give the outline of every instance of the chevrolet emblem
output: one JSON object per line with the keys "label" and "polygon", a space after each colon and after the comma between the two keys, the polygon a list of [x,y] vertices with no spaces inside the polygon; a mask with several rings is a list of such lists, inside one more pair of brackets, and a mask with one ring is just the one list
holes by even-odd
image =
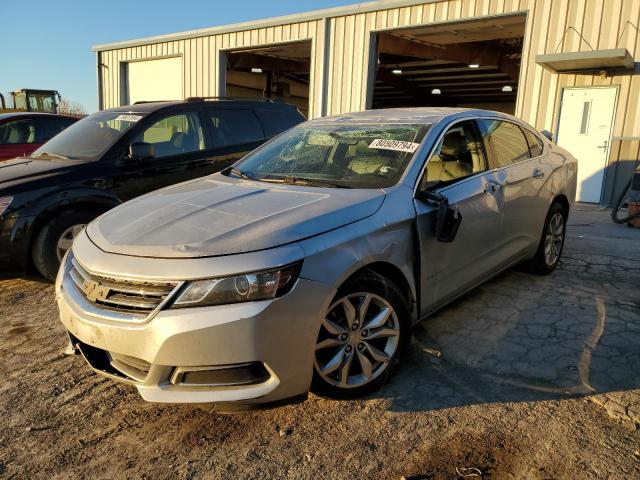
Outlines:
{"label": "chevrolet emblem", "polygon": [[106,299],[107,296],[110,291],[109,287],[101,286],[99,283],[92,280],[85,280],[83,283],[82,288],[86,295],[87,299],[94,303],[97,301]]}

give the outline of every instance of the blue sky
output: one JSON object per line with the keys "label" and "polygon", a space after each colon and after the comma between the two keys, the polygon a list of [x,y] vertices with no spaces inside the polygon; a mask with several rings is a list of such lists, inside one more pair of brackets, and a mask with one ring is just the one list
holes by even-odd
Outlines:
{"label": "blue sky", "polygon": [[58,89],[64,98],[81,103],[89,113],[97,109],[95,54],[90,50],[93,45],[148,36],[227,24],[355,3],[356,0],[238,0],[232,1],[206,0],[111,0],[107,3],[90,0],[40,0],[18,1],[0,0],[0,92],[5,93],[20,88]]}

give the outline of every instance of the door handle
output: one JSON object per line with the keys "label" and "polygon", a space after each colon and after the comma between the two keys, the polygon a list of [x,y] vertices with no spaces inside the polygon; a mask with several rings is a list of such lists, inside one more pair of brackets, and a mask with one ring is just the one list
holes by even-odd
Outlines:
{"label": "door handle", "polygon": [[532,176],[533,178],[540,179],[544,178],[545,174],[541,169],[535,168],[533,171]]}
{"label": "door handle", "polygon": [[606,150],[608,146],[608,142],[606,139],[603,144],[604,145],[601,145],[595,148],[604,149]]}
{"label": "door handle", "polygon": [[484,192],[487,195],[493,195],[497,193],[501,189],[502,185],[497,183],[489,182],[488,182],[485,187]]}

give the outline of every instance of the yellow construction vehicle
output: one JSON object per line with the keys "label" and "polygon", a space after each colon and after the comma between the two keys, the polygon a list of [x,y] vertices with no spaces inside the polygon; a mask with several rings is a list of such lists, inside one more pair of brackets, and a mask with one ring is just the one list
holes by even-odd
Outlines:
{"label": "yellow construction vehicle", "polygon": [[2,94],[0,94],[0,113],[5,112],[22,111],[52,113],[57,114],[61,97],[58,91],[54,90],[30,89],[22,89],[11,92],[13,103],[13,107],[8,107]]}

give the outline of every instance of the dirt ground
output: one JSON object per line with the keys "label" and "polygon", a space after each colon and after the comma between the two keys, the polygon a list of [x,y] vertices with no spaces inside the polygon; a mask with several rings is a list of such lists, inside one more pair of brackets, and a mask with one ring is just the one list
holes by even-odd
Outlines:
{"label": "dirt ground", "polygon": [[[346,478],[415,479],[493,478],[498,479],[640,479],[640,434],[632,420],[640,405],[640,231],[605,225],[599,212],[590,211],[574,214],[562,266],[550,277],[533,277],[516,269],[498,277],[415,328],[411,355],[381,392],[365,400],[337,402],[313,397],[303,404],[262,412],[228,416],[207,412],[192,406],[164,406],[142,402],[134,388],[105,380],[93,373],[80,357],[64,357],[65,338],[53,301],[53,287],[36,278],[0,280],[0,407],[3,415],[0,431],[0,478],[252,478],[341,479]],[[613,421],[602,406],[591,400],[596,393],[611,399],[625,398],[625,422]],[[440,359],[433,355],[434,349],[443,353]]]}

